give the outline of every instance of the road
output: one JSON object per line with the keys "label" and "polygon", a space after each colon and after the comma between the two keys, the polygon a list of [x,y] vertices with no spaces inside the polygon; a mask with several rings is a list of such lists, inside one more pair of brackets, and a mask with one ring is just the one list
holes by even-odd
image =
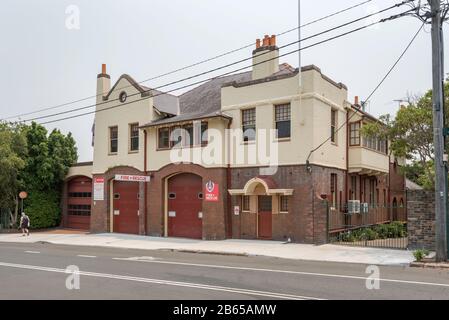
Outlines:
{"label": "road", "polygon": [[[167,251],[150,251],[68,246],[44,244],[22,244],[0,243],[0,299],[114,299],[215,300],[258,300],[361,299],[365,300],[394,299],[449,299],[449,270],[429,270],[404,267],[379,267],[380,275],[379,289],[376,291],[376,282],[368,281],[374,290],[367,289],[367,265],[296,261],[262,257],[225,256],[187,253]],[[73,274],[66,274],[67,266],[76,266],[79,270],[79,289],[69,290],[65,284],[76,285]]]}

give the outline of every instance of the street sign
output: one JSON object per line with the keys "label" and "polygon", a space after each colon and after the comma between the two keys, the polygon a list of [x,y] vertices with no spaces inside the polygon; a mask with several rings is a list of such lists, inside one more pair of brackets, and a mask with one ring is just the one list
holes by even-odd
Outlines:
{"label": "street sign", "polygon": [[104,201],[105,183],[105,179],[103,178],[95,178],[94,181],[94,186],[93,190],[94,196],[94,201]]}
{"label": "street sign", "polygon": [[27,192],[24,191],[19,193],[19,198],[22,199],[22,200],[27,198],[28,196]]}
{"label": "street sign", "polygon": [[115,177],[115,181],[128,182],[150,182],[151,178],[148,176],[144,176],[126,175],[116,175]]}

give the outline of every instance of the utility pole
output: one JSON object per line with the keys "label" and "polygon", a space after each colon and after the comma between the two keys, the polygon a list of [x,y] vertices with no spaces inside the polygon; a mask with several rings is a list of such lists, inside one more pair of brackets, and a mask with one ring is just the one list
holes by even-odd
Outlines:
{"label": "utility pole", "polygon": [[436,178],[435,193],[436,235],[436,256],[437,262],[447,261],[448,257],[447,217],[447,183],[446,179],[447,175],[445,153],[445,136],[444,129],[445,125],[444,116],[444,87],[443,42],[443,20],[441,14],[441,0],[428,0],[431,7],[432,27],[432,49],[433,71],[433,108],[435,160],[435,173]]}

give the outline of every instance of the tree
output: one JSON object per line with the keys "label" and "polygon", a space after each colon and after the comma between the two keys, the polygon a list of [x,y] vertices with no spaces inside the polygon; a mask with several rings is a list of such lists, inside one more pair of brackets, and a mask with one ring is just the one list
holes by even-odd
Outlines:
{"label": "tree", "polygon": [[[364,125],[362,131],[362,135],[367,137],[378,136],[391,140],[390,153],[396,157],[408,159],[410,163],[403,169],[408,178],[428,189],[433,189],[435,184],[434,158],[433,135],[433,116],[432,91],[430,90],[424,96],[409,98],[410,102],[408,106],[403,106],[397,113],[396,118],[392,119],[390,115],[385,115],[380,118],[380,122],[369,123]],[[445,82],[445,103],[449,106],[449,82]],[[446,123],[449,123],[449,115],[447,115]]]}
{"label": "tree", "polygon": [[77,150],[75,142],[71,134],[64,135],[58,130],[53,130],[49,135],[45,127],[35,123],[28,125],[22,124],[0,123],[0,208],[8,208],[15,213],[12,218],[13,225],[17,223],[19,201],[18,197],[19,191],[27,191],[30,197],[25,202],[25,210],[29,210],[34,222],[31,226],[40,228],[53,227],[58,223],[60,215],[60,195],[62,184],[69,169],[77,160]]}
{"label": "tree", "polygon": [[14,225],[17,221],[18,213],[18,190],[20,186],[20,183],[18,179],[19,172],[24,168],[26,164],[24,160],[27,152],[26,139],[21,130],[21,127],[17,125],[12,125],[4,123],[0,123],[0,208],[10,208],[12,213],[11,221]]}

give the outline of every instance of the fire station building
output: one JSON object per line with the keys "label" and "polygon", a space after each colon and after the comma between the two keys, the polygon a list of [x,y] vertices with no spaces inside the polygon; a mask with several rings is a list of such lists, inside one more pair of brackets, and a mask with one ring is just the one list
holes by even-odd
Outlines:
{"label": "fire station building", "polygon": [[[320,204],[327,198],[333,210],[340,210],[343,218],[345,205],[352,200],[370,203],[389,203],[404,201],[404,179],[396,168],[402,164],[388,155],[388,141],[363,138],[360,133],[364,123],[378,120],[364,111],[357,100],[349,103],[347,87],[325,76],[319,68],[313,65],[300,68],[303,86],[299,87],[299,70],[279,62],[279,52],[275,36],[258,40],[253,53],[253,70],[210,80],[179,96],[169,94],[143,86],[124,74],[112,85],[105,64],[97,79],[97,102],[93,136],[93,162],[79,164],[70,169],[64,188],[63,205],[63,223],[65,227],[89,230],[96,233],[112,232],[153,236],[216,240],[230,238],[287,240],[306,243],[322,243],[328,231],[326,208]],[[380,207],[375,223],[404,219],[403,213]],[[352,216],[352,224],[357,225],[357,216]],[[312,153],[323,141],[327,141],[321,148]]]}

